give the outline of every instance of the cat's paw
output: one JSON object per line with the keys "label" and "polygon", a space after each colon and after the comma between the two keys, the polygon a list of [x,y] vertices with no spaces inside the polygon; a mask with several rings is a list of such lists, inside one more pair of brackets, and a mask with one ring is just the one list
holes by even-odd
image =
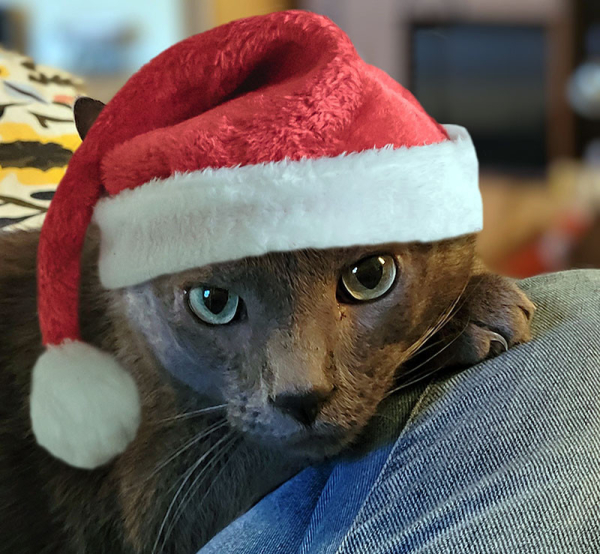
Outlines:
{"label": "cat's paw", "polygon": [[534,305],[512,280],[493,274],[482,274],[472,278],[459,304],[459,308],[452,325],[455,336],[447,335],[453,343],[449,343],[449,364],[461,366],[470,366],[508,350],[512,346],[529,341],[531,337],[530,326],[535,309]]}
{"label": "cat's paw", "polygon": [[493,274],[483,274],[472,277],[456,307],[454,315],[440,331],[437,335],[433,337],[417,357],[417,363],[438,369],[454,367],[468,367],[500,354],[515,345],[529,341],[531,337],[530,326],[535,309],[534,305],[512,280]]}

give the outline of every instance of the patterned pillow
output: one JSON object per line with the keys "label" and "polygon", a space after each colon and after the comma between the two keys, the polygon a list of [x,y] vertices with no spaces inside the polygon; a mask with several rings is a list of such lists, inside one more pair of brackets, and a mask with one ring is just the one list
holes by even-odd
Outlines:
{"label": "patterned pillow", "polygon": [[3,230],[27,227],[36,227],[40,225],[56,187],[63,175],[71,155],[81,142],[76,130],[72,114],[72,105],[77,95],[81,94],[82,82],[66,72],[38,65],[29,58],[0,48],[0,226]]}

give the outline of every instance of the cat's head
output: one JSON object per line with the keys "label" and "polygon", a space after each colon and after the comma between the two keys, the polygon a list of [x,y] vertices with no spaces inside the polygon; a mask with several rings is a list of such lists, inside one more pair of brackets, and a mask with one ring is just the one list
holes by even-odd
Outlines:
{"label": "cat's head", "polygon": [[187,407],[192,396],[199,406],[222,406],[230,425],[252,439],[269,446],[285,448],[291,454],[316,459],[338,452],[362,430],[393,385],[404,361],[432,328],[449,312],[463,289],[471,269],[473,246],[472,236],[428,245],[389,245],[280,253],[208,266],[168,276],[122,291],[121,301],[130,324],[143,339],[163,370],[165,379],[173,384]]}

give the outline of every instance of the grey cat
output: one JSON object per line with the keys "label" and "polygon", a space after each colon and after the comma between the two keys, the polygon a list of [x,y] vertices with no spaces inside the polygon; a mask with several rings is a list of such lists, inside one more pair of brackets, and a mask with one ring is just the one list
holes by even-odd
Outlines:
{"label": "grey cat", "polygon": [[[486,272],[476,260],[474,235],[430,244],[399,244],[279,253],[198,268],[121,290],[103,290],[97,278],[97,231],[91,228],[82,262],[81,319],[83,339],[114,355],[134,376],[142,396],[143,422],[131,447],[113,463],[92,471],[74,469],[58,461],[36,445],[30,429],[28,402],[31,369],[42,350],[36,314],[36,264],[37,232],[6,233],[0,236],[0,552],[14,554],[37,553],[112,554],[197,552],[213,535],[304,466],[343,453],[361,440],[361,433],[386,396],[445,370],[469,366],[528,339],[533,306],[512,281]],[[89,101],[76,119],[83,137],[102,106]]]}

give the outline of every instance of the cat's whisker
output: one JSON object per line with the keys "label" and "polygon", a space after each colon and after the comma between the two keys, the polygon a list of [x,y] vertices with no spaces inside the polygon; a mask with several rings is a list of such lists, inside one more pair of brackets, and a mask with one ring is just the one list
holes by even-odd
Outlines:
{"label": "cat's whisker", "polygon": [[[464,334],[468,327],[470,323],[470,318],[466,324],[460,332],[451,340],[441,348],[425,360],[420,363],[414,367],[402,374],[402,377],[405,377],[415,373],[421,368],[433,360],[451,346]],[[443,341],[436,341],[435,345],[438,344]],[[424,352],[426,350],[421,350],[420,353]]]}
{"label": "cat's whisker", "polygon": [[420,338],[413,343],[406,351],[404,355],[403,363],[411,359],[427,341],[448,323],[455,312],[455,309],[466,288],[466,283],[465,286],[459,295],[438,317],[435,323],[429,327],[427,329]]}
{"label": "cat's whisker", "polygon": [[[451,320],[453,316],[464,304],[468,298],[464,294],[469,283],[469,279],[467,279],[460,292],[453,302],[440,314],[435,322],[425,331],[421,337],[417,340],[406,350],[402,364],[406,363],[410,359],[419,352],[421,347],[433,336],[438,332]],[[384,398],[386,398],[403,388],[407,388],[408,385],[402,385],[387,392]],[[427,361],[427,362],[440,353],[440,351]],[[463,333],[461,332],[456,339]],[[420,367],[424,364],[421,364],[417,367]],[[413,369],[410,373],[414,373]],[[440,369],[439,367],[436,371]]]}
{"label": "cat's whisker", "polygon": [[429,343],[425,343],[425,346],[419,349],[417,353],[414,354],[421,354],[443,343],[443,339],[440,339]]}
{"label": "cat's whisker", "polygon": [[[179,519],[185,510],[190,501],[193,497],[195,492],[202,484],[210,474],[209,471],[232,450],[240,439],[235,435],[231,435],[229,440],[223,447],[208,463],[193,480],[189,486],[187,491],[180,500],[179,506],[173,516],[172,521],[167,530],[164,537],[163,544],[167,542]],[[203,502],[206,497],[223,472],[231,458],[223,465],[211,482],[202,498],[199,502]]]}
{"label": "cat's whisker", "polygon": [[152,550],[152,554],[156,554],[164,530],[175,504],[184,488],[187,483],[195,471],[211,453],[221,445],[225,440],[232,436],[228,433],[222,437],[203,454],[182,477],[182,481],[171,501],[169,505],[166,513],[159,528],[155,542]]}
{"label": "cat's whisker", "polygon": [[[420,352],[420,348],[433,336],[442,329],[463,306],[473,293],[475,291],[471,290],[469,295],[465,295],[465,292],[471,280],[467,278],[460,292],[454,301],[438,317],[436,322],[427,329],[424,334],[407,349],[403,363],[409,360],[415,355]],[[472,289],[476,289],[478,285],[476,284]]]}
{"label": "cat's whisker", "polygon": [[443,368],[443,365],[437,368],[420,376],[415,379],[401,385],[387,392],[384,398],[388,398],[390,396],[408,388],[416,384],[433,375]]}
{"label": "cat's whisker", "polygon": [[[476,283],[470,287],[469,293],[465,295],[465,291],[471,282],[470,278],[465,283],[461,292],[441,319],[441,322],[432,328],[433,332],[429,334],[429,338],[441,330],[445,325],[449,323],[454,315],[461,310],[466,303],[475,293],[481,285],[481,283]],[[411,357],[425,350],[421,350],[418,348],[412,352]],[[457,338],[461,336],[467,328],[464,328]]]}
{"label": "cat's whisker", "polygon": [[[223,465],[215,477],[200,501],[201,504],[206,498],[210,492],[213,486],[218,480],[221,475],[227,466],[230,462],[232,458],[230,457]],[[236,437],[234,436],[232,441],[225,447],[221,458],[232,451],[241,441],[241,437]]]}
{"label": "cat's whisker", "polygon": [[193,492],[194,488],[202,483],[203,477],[207,477],[212,467],[216,465],[221,458],[226,454],[231,444],[237,440],[237,437],[233,434],[227,436],[228,439],[222,447],[207,463],[194,478],[181,498],[178,506],[173,515],[173,521],[171,526],[174,524],[180,515],[187,500]]}
{"label": "cat's whisker", "polygon": [[155,421],[157,422],[154,423],[159,424],[166,423],[183,419],[186,419],[213,412],[217,411],[222,410],[228,405],[224,403],[219,405],[211,406],[197,410],[180,414],[167,418]]}
{"label": "cat's whisker", "polygon": [[[438,372],[446,366],[442,365],[434,369],[421,375],[414,379],[402,384],[387,392],[384,398],[388,397],[419,382],[426,378],[431,376]],[[448,347],[453,342],[462,336],[468,327],[468,323],[460,333],[449,344],[444,347],[444,349]],[[419,365],[415,370],[422,366],[429,361],[439,354],[443,349],[428,360]]]}
{"label": "cat's whisker", "polygon": [[[439,316],[437,321],[409,348],[405,354],[406,357],[404,363],[409,360],[415,355],[424,351],[433,345],[428,345],[426,349],[420,350],[421,347],[433,336],[442,329],[473,295],[478,289],[481,283],[472,284],[472,280],[470,277],[465,283],[460,293],[457,297],[443,313]],[[392,389],[385,394],[384,399],[404,389],[408,388],[429,377],[441,370],[444,366],[440,366]],[[423,362],[403,375],[406,376],[414,373],[437,356],[462,336],[467,329],[470,322],[469,320],[462,331],[440,350]],[[471,282],[469,293],[465,295],[465,291]],[[439,344],[440,340],[432,344]]]}
{"label": "cat's whisker", "polygon": [[386,398],[393,394],[398,392],[401,390],[406,389],[420,382],[425,379],[434,375],[444,368],[443,365],[436,368],[417,377],[416,378],[393,389],[386,394]]}
{"label": "cat's whisker", "polygon": [[175,452],[162,462],[146,477],[139,483],[134,486],[138,487],[147,482],[151,477],[155,475],[168,464],[201,440],[206,438],[215,432],[223,428],[228,423],[225,421],[217,422],[193,437]]}

